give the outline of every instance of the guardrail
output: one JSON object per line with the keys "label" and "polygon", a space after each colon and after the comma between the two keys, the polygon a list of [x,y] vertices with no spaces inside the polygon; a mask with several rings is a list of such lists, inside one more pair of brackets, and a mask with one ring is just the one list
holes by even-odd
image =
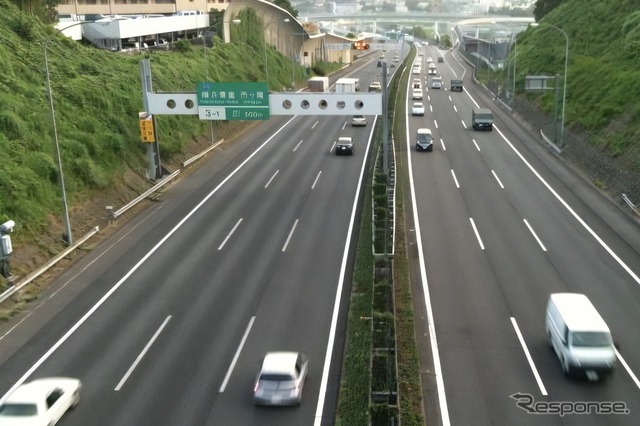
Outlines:
{"label": "guardrail", "polygon": [[625,193],[623,193],[622,196],[623,201],[624,201],[631,210],[638,216],[640,216],[640,208],[633,203]]}
{"label": "guardrail", "polygon": [[24,279],[20,281],[16,285],[11,287],[0,295],[0,303],[4,302],[5,300],[41,275],[70,253],[78,248],[82,244],[94,235],[99,231],[99,227],[97,225],[88,233],[82,237],[82,238],[50,260],[43,266],[29,275]]}
{"label": "guardrail", "polygon": [[[43,266],[0,294],[0,303],[2,303],[18,291],[48,270],[50,268],[73,251],[99,231],[99,227],[97,226],[79,240],[59,254],[50,260]],[[152,187],[121,208],[111,213],[111,217],[115,219],[152,193],[156,191],[177,176],[182,170],[200,159],[220,144],[224,142],[224,139],[220,139],[219,141],[196,155],[185,161],[181,165],[181,169],[172,173]]]}
{"label": "guardrail", "polygon": [[180,174],[181,170],[187,167],[197,161],[219,145],[224,142],[224,139],[220,139],[219,141],[211,146],[182,163],[180,170],[177,170],[166,177],[149,189],[121,208],[115,211],[112,211],[111,218],[116,219],[139,202],[148,197],[152,193],[156,191],[170,181]]}

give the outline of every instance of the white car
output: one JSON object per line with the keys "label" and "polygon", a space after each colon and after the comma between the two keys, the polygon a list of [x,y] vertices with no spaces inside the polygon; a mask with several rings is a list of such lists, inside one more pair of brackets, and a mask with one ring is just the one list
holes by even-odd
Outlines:
{"label": "white car", "polygon": [[423,99],[423,95],[422,90],[418,89],[417,90],[413,90],[412,100],[421,100]]}
{"label": "white car", "polygon": [[77,406],[80,400],[81,383],[79,379],[60,377],[52,377],[33,380],[20,386],[8,396],[0,407],[0,425],[11,425],[50,426],[55,425],[68,410]]}
{"label": "white car", "polygon": [[308,370],[308,359],[304,354],[296,352],[268,352],[264,358],[261,369],[256,379],[253,394],[254,403],[258,405],[270,405],[279,406],[300,404],[301,400],[303,387],[305,382]]}
{"label": "white car", "polygon": [[365,126],[367,125],[367,121],[365,116],[363,115],[354,115],[352,118],[352,126],[354,127],[356,127],[361,126],[359,127]]}
{"label": "white car", "polygon": [[424,116],[425,112],[425,109],[423,103],[419,102],[414,102],[412,108],[412,116]]}
{"label": "white car", "polygon": [[437,69],[435,68],[429,68],[428,71],[428,75],[437,75]]}
{"label": "white car", "polygon": [[414,67],[412,71],[412,74],[415,75],[419,75],[421,72],[421,68],[419,67]]}
{"label": "white car", "polygon": [[426,63],[433,63],[433,61],[432,57],[428,57],[426,61],[428,62]]}

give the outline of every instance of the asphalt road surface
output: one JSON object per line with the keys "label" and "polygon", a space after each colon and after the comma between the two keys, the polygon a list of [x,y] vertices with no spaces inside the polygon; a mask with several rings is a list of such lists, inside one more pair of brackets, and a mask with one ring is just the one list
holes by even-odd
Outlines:
{"label": "asphalt road surface", "polygon": [[[426,117],[407,117],[407,138],[404,142],[410,159],[415,227],[409,241],[416,246],[416,261],[412,269],[414,278],[422,282],[425,306],[416,310],[424,313],[417,326],[426,333],[419,346],[435,349],[435,361],[422,376],[428,392],[424,404],[430,408],[428,418],[444,424],[465,425],[638,424],[640,408],[640,341],[636,336],[636,327],[640,322],[640,235],[638,223],[601,195],[561,162],[513,119],[471,84],[470,74],[451,52],[439,52],[433,47],[424,48],[424,57],[445,56],[445,63],[436,64],[445,83],[442,89],[431,89],[429,77],[424,85]],[[619,348],[617,370],[607,380],[592,382],[581,377],[567,378],[546,339],[544,328],[545,307],[550,292],[577,292],[587,294],[610,327]],[[494,111],[495,128],[491,133],[471,130],[471,108],[488,107]],[[415,132],[418,127],[431,127],[435,137],[433,152],[415,152]],[[449,80],[465,76],[465,91],[449,92]],[[619,402],[620,414],[593,414],[598,407],[605,410],[614,402]],[[575,413],[557,414],[560,404]],[[586,402],[593,402],[590,413],[583,414]],[[430,323],[436,333],[428,333]]]}

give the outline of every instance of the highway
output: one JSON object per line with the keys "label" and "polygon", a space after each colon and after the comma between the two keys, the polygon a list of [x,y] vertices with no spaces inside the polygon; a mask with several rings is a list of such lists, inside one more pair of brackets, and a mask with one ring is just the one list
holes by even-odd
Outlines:
{"label": "highway", "polygon": [[[61,425],[294,425],[333,424],[339,384],[342,349],[359,206],[374,117],[369,117],[366,128],[351,128],[351,117],[277,117],[253,127],[234,142],[218,147],[207,161],[167,190],[164,201],[147,208],[57,278],[30,313],[0,326],[0,396],[24,381],[47,376],[79,377],[83,384],[80,406],[63,417]],[[252,406],[252,391],[263,355],[274,350],[302,351],[311,359],[301,407],[275,409]],[[358,71],[365,91],[370,81],[380,80],[375,54]],[[333,147],[338,136],[354,136],[354,156],[335,156]]]}
{"label": "highway", "polygon": [[[445,56],[445,63],[437,64],[446,85],[440,90],[425,86],[426,117],[407,117],[407,150],[410,160],[414,228],[409,243],[416,245],[418,257],[412,267],[412,277],[422,283],[424,317],[417,322],[420,329],[429,330],[430,317],[435,331],[419,341],[421,351],[434,350],[435,362],[423,376],[423,387],[439,391],[437,396],[425,394],[425,405],[434,407],[426,418],[447,424],[562,425],[637,424],[640,407],[640,342],[634,332],[640,320],[640,236],[637,223],[604,198],[552,154],[471,82],[471,70],[452,52],[422,47],[425,57]],[[602,382],[565,377],[544,333],[544,315],[548,294],[555,292],[580,292],[588,295],[608,324],[619,347],[619,362],[613,376]],[[523,406],[532,400],[536,403],[622,402],[623,414],[544,414],[546,405],[537,405],[538,414],[530,414]],[[491,133],[471,130],[471,107],[488,107],[494,111],[495,128]],[[415,132],[418,127],[431,127],[435,139],[433,152],[415,152]],[[464,77],[464,92],[449,92],[449,80]]]}

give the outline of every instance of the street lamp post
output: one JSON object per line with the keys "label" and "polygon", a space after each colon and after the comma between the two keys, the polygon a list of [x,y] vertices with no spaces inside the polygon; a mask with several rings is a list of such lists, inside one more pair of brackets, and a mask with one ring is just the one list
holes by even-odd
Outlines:
{"label": "street lamp post", "polygon": [[[45,39],[43,47],[44,53],[46,80],[46,90],[51,114],[53,135],[56,160],[58,166],[59,178],[59,183],[63,207],[63,218],[65,229],[65,241],[68,245],[72,245],[73,241],[66,193],[59,140],[58,136],[52,92],[48,56],[48,48],[49,38]],[[94,22],[85,21],[78,22],[57,30],[57,33],[62,33],[69,28]],[[117,18],[116,20],[120,20],[123,18]]]}
{"label": "street lamp post", "polygon": [[[291,87],[294,88],[295,88],[295,70],[294,65],[295,67],[295,61],[293,47],[291,47],[292,61],[292,72]],[[287,23],[289,23],[291,20],[289,18],[285,18],[283,21]],[[290,34],[289,40],[291,39],[291,35]]]}
{"label": "street lamp post", "polygon": [[[564,73],[563,84],[562,107],[561,119],[560,140],[560,146],[562,147],[564,144],[564,127],[565,117],[566,97],[567,75],[568,68],[569,46],[569,38],[566,32],[560,28],[552,24],[542,23],[542,26],[550,27],[562,33],[565,38],[565,56]],[[531,26],[536,27],[541,25],[538,23],[532,23]]]}
{"label": "street lamp post", "polygon": [[56,123],[54,106],[50,81],[50,75],[48,63],[48,39],[44,46],[44,53],[46,77],[46,86],[52,120],[52,126],[55,152],[59,175],[59,183],[61,192],[63,207],[63,218],[65,226],[65,241],[70,246],[73,242],[71,227],[70,223],[63,171],[60,149]]}

